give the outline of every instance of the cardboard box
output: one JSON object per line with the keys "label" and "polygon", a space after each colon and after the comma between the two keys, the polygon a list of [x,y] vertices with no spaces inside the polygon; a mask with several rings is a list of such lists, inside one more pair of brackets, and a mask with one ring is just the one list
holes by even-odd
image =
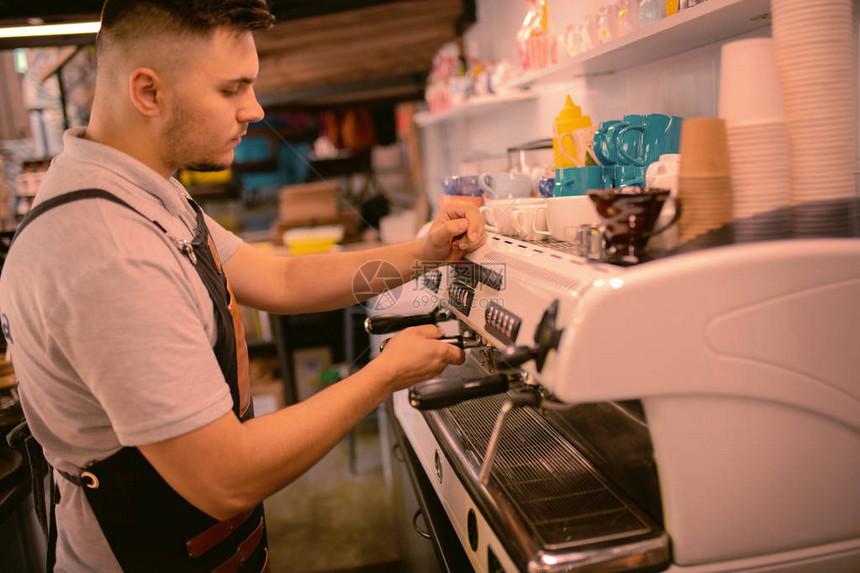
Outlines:
{"label": "cardboard box", "polygon": [[287,222],[303,221],[334,218],[338,215],[339,207],[340,186],[330,182],[318,182],[286,186],[281,189],[279,215],[280,220]]}
{"label": "cardboard box", "polygon": [[252,385],[252,399],[254,406],[255,416],[259,416],[277,411],[285,407],[283,383],[279,380],[274,381],[264,384],[257,383]]}
{"label": "cardboard box", "polygon": [[332,353],[330,347],[307,347],[293,350],[293,379],[295,384],[296,396],[299,401],[305,400],[321,389],[313,383],[319,371],[332,365]]}
{"label": "cardboard box", "polygon": [[277,375],[278,365],[278,357],[263,355],[261,356],[251,356],[249,362],[249,373],[251,385],[251,393],[256,415],[258,416],[279,410],[285,406],[284,387],[282,380]]}
{"label": "cardboard box", "polygon": [[344,212],[331,217],[306,220],[296,220],[292,221],[276,220],[272,222],[270,240],[273,245],[278,246],[284,246],[284,233],[289,230],[296,228],[317,226],[320,225],[342,225],[344,229],[343,243],[354,242],[359,239],[359,232],[357,219],[357,215],[353,212]]}

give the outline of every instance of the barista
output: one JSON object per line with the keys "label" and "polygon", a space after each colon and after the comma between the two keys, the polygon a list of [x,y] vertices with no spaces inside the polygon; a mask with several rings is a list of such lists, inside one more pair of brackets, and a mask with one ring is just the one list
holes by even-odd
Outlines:
{"label": "barista", "polygon": [[[430,324],[401,332],[362,370],[295,406],[255,419],[251,408],[244,334],[236,310],[237,302],[275,313],[316,312],[353,304],[352,281],[361,266],[380,260],[395,266],[406,281],[428,264],[455,260],[484,242],[483,219],[474,207],[448,204],[423,239],[370,251],[290,258],[272,257],[246,244],[206,216],[171,175],[180,168],[225,169],[249,123],[264,117],[252,87],[259,68],[252,32],[269,28],[273,22],[264,0],[106,0],[97,45],[98,71],[90,124],[64,134],[64,149],[47,172],[32,212],[20,226],[0,280],[2,324],[20,382],[19,391],[29,427],[56,472],[56,525],[48,558],[56,571],[263,571],[269,566],[261,501],[304,473],[393,391],[438,374],[447,364],[464,362],[463,351],[439,340],[442,330]],[[373,279],[373,293],[393,286]]]}

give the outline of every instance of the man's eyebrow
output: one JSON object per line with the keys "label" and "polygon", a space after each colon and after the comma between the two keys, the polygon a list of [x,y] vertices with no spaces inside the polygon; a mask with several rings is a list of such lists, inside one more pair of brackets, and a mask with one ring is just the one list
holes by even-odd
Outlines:
{"label": "man's eyebrow", "polygon": [[225,84],[231,84],[235,83],[242,84],[252,84],[255,82],[255,78],[247,77],[242,77],[238,78],[229,79],[224,81]]}

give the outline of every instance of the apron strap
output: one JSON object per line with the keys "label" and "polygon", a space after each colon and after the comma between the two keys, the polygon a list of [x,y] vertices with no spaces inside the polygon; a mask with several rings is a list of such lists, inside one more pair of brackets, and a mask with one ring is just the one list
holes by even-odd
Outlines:
{"label": "apron strap", "polygon": [[52,466],[47,462],[41,446],[33,436],[25,419],[6,435],[7,443],[14,448],[23,448],[26,452],[31,478],[31,489],[36,516],[42,531],[46,539],[46,571],[52,572],[56,561],[56,549],[57,533],[55,509],[56,505],[59,501],[59,489],[54,479]]}
{"label": "apron strap", "polygon": [[124,206],[140,215],[154,224],[161,230],[166,233],[166,229],[157,221],[150,219],[138,210],[122,199],[113,194],[101,189],[90,188],[69,192],[52,198],[40,203],[28,212],[17,227],[15,234],[10,244],[10,248],[22,231],[34,220],[46,212],[52,209],[62,205],[80,200],[94,198],[101,198]]}
{"label": "apron strap", "polygon": [[[25,420],[8,434],[7,440],[11,446],[23,446],[26,450],[31,471],[31,484],[37,519],[46,537],[47,547],[46,567],[48,572],[52,572],[56,562],[57,529],[56,522],[56,507],[60,500],[60,491],[54,476],[54,470],[64,478],[80,487],[81,481],[79,477],[53,468],[46,459],[42,447],[33,436]],[[160,223],[148,217],[122,199],[111,193],[101,189],[90,188],[65,193],[42,202],[28,212],[19,224],[9,246],[10,250],[17,238],[30,223],[43,214],[52,209],[73,202],[86,199],[104,199],[123,206],[138,214],[155,225],[172,240],[176,241]],[[181,246],[177,245],[183,253]]]}

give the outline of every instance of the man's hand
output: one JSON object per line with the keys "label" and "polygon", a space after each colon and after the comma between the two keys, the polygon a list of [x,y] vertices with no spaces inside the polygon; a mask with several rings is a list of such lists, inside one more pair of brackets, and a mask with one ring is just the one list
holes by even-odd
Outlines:
{"label": "man's hand", "polygon": [[391,391],[407,388],[415,383],[437,376],[448,364],[462,364],[466,358],[463,350],[453,345],[438,340],[445,332],[435,325],[422,325],[422,326],[407,328],[389,340],[380,355],[367,366],[381,369],[385,378],[391,381]]}
{"label": "man's hand", "polygon": [[427,262],[433,261],[448,262],[460,259],[467,252],[474,250],[486,241],[485,221],[483,216],[476,207],[470,204],[454,200],[444,205],[432,225],[421,246],[420,260]]}

